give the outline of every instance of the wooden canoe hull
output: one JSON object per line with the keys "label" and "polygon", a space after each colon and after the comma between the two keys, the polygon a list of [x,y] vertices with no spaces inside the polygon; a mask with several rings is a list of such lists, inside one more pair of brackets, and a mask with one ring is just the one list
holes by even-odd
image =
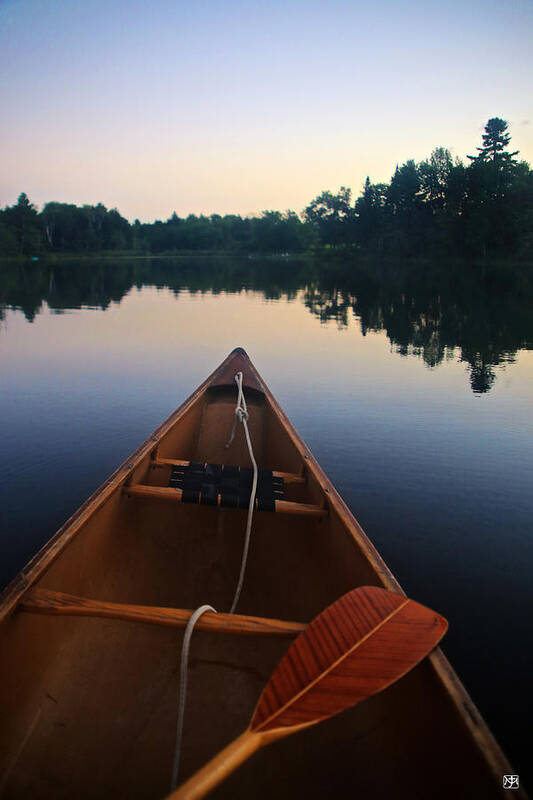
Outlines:
{"label": "wooden canoe hull", "polygon": [[[164,461],[187,460],[249,466],[249,457],[241,431],[230,449],[224,448],[233,423],[236,394],[234,374],[242,370],[250,416],[249,423],[258,465],[305,479],[286,484],[287,501],[295,505],[297,514],[256,512],[247,575],[238,611],[240,615],[305,623],[345,592],[359,585],[376,585],[399,592],[401,588],[275,400],[243,350],[237,349],[68,521],[2,595],[0,606],[0,798],[163,797],[169,791],[177,711],[177,677],[182,631],[159,624],[140,624],[136,616],[46,614],[46,593],[57,592],[108,604],[188,610],[207,602],[222,612],[229,609],[238,575],[246,514],[244,510],[196,505],[133,492],[133,487],[165,487],[171,466]],[[217,797],[371,796],[377,798],[489,798],[502,796],[501,775],[512,770],[440,649],[398,683],[354,709],[263,750],[213,793]],[[284,635],[232,636],[199,629],[193,639],[181,775],[186,778],[246,727],[260,692],[288,645]],[[319,509],[321,514],[297,513],[305,506]]]}

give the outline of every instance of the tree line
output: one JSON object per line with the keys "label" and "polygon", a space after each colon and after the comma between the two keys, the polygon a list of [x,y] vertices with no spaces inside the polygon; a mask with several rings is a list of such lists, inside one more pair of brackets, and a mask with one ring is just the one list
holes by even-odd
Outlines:
{"label": "tree line", "polygon": [[218,251],[248,253],[300,253],[323,249],[412,257],[434,254],[482,257],[508,255],[531,255],[533,251],[533,172],[526,161],[517,161],[518,151],[511,152],[507,121],[496,117],[487,122],[480,147],[465,163],[443,147],[436,148],[428,159],[418,163],[411,159],[397,167],[389,183],[372,183],[368,177],[360,195],[353,203],[350,189],[342,186],[336,194],[325,190],[307,206],[300,217],[295,211],[264,211],[259,216],[221,215],[180,217],[175,213],[164,222],[142,223],[137,219],[132,225],[115,209],[109,210],[101,203],[95,206],[48,202],[40,212],[23,192],[16,203],[0,211],[0,256],[37,256],[47,253],[93,253],[127,251],[154,255],[184,251]]}

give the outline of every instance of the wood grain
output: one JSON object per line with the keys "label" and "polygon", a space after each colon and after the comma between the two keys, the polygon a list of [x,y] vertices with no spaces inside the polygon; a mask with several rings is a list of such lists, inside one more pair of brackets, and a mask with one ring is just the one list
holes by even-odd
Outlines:
{"label": "wood grain", "polygon": [[[152,459],[186,454],[192,460],[206,460],[207,456],[198,450],[197,428],[206,427],[204,441],[212,436],[210,419],[202,410],[206,404],[237,395],[232,375],[241,368],[246,382],[264,414],[264,465],[306,475],[305,487],[294,487],[297,499],[319,507],[326,503],[329,513],[321,526],[319,541],[313,540],[314,518],[280,517],[271,524],[290,525],[290,545],[295,554],[301,547],[301,558],[282,563],[271,586],[258,585],[256,598],[260,612],[284,616],[288,609],[280,603],[280,585],[296,563],[298,603],[290,615],[300,619],[311,618],[326,590],[316,578],[316,564],[326,558],[332,569],[326,584],[339,595],[355,582],[379,585],[400,592],[400,586],[244,352],[240,347],[149,437],[84,504],[0,595],[2,690],[0,698],[0,772],[7,755],[21,743],[53,676],[63,708],[72,706],[74,722],[63,740],[59,727],[42,748],[24,748],[22,759],[11,779],[13,786],[20,780],[26,794],[47,796],[46,774],[55,769],[70,792],[82,797],[94,794],[92,781],[79,779],[90,760],[86,756],[94,728],[99,730],[101,793],[111,793],[122,741],[112,727],[121,714],[132,726],[136,715],[128,708],[104,718],[115,696],[92,686],[94,709],[101,711],[99,720],[87,725],[88,713],[73,713],[84,694],[81,685],[65,688],[85,640],[70,633],[77,628],[27,614],[12,614],[36,584],[105,597],[108,579],[115,586],[114,571],[127,595],[134,598],[147,573],[160,583],[168,579],[156,546],[166,544],[163,532],[172,509],[156,503],[137,508],[121,494],[124,482],[146,483]],[[514,772],[446,658],[438,647],[412,679],[413,704],[422,696],[436,722],[423,745],[434,748],[419,766],[418,780],[429,778],[440,769],[442,752],[446,752],[446,771],[458,775],[454,791],[432,784],[435,797],[461,796],[469,791],[459,777],[466,772],[485,797],[501,796],[501,774]],[[129,626],[115,625],[113,634],[123,638],[128,667],[116,668],[121,681],[128,681],[132,695],[156,680],[150,658],[152,630],[146,624],[128,641]],[[411,722],[404,717],[408,734],[400,741],[390,740],[388,752],[394,758],[395,797],[409,797],[412,792],[412,757],[420,752],[416,717]],[[160,767],[151,754],[151,769],[136,778],[135,789],[143,786],[149,797],[160,776]],[[369,748],[364,758],[370,772],[382,769],[384,728],[373,749]],[[104,674],[107,640],[97,631],[98,639],[94,646],[94,675]],[[313,795],[318,767],[311,754],[301,789]],[[182,510],[187,521],[193,518],[202,530],[211,516],[195,506]],[[323,736],[323,747],[329,762],[343,770],[341,757]],[[149,549],[143,521],[152,515],[158,540]],[[384,724],[403,712],[394,695],[389,697]],[[201,761],[205,730],[202,723],[191,750]],[[170,579],[185,580],[191,565],[184,561]],[[168,593],[142,595],[157,605],[170,602]],[[124,558],[120,543],[142,558]],[[247,640],[234,640],[233,647],[240,652]],[[352,741],[352,729],[346,725],[346,741]],[[141,751],[128,746],[136,761]],[[106,670],[112,672],[116,662],[109,660]],[[265,787],[257,785],[257,796],[263,796]],[[72,744],[73,752],[65,759],[66,748]],[[211,387],[228,386],[211,394]],[[142,563],[144,572],[140,575],[136,565]],[[135,649],[143,636],[143,648]],[[277,644],[273,638],[262,645]],[[515,796],[525,797],[519,789]],[[122,776],[116,779],[122,788]]]}
{"label": "wood grain", "polygon": [[[182,502],[182,490],[177,488],[155,486],[141,484],[125,485],[122,492],[127,496],[145,497],[176,502]],[[314,517],[326,517],[328,513],[327,509],[311,504],[298,503],[290,501],[280,500],[274,500],[275,513],[293,514]],[[218,505],[220,506],[221,500],[220,495],[218,497]]]}
{"label": "wood grain", "polygon": [[[379,584],[389,590],[402,593],[402,589],[398,581],[306,444],[258,372],[251,360],[249,370],[261,384],[266,400],[276,417],[289,443],[293,446],[306,467],[307,483],[310,488],[314,487],[321,496],[327,496],[330,529],[338,526],[346,531],[359,555],[362,564],[366,565],[369,574],[373,575]],[[501,774],[511,774],[515,771],[450,663],[440,648],[436,648],[429,656],[432,670],[443,692],[453,704],[459,731],[466,731],[475,745],[476,759],[479,755],[484,762],[495,792],[501,794]],[[514,793],[526,800],[526,794],[520,789]]]}
{"label": "wood grain", "polygon": [[236,347],[226,360],[222,368],[219,368],[210,383],[211,387],[222,386],[235,386],[235,397],[237,400],[237,389],[235,381],[235,375],[238,371],[243,373],[243,388],[253,389],[260,392],[264,392],[264,386],[262,381],[253,366],[245,350],[240,347]]}
{"label": "wood grain", "polygon": [[[75,596],[70,594],[43,589],[33,589],[24,599],[18,609],[24,612],[66,616],[83,616],[112,618],[180,628],[184,628],[193,612],[189,610],[181,609],[111,603]],[[306,628],[305,624],[295,622],[243,615],[207,612],[196,623],[196,628],[220,633],[273,635],[295,637]]]}
{"label": "wood grain", "polygon": [[447,630],[447,621],[431,610],[400,595],[375,587],[361,587],[343,596],[315,619],[291,646],[272,675],[259,701],[250,726],[252,731],[263,731],[311,724],[331,716],[390,685],[404,675],[430,652]]}
{"label": "wood grain", "polygon": [[173,430],[177,424],[181,424],[189,411],[200,402],[209,388],[224,383],[226,374],[242,369],[243,361],[246,362],[245,385],[263,390],[262,382],[243,348],[235,348],[213,372],[203,382],[117,469],[79,508],[7,586],[0,595],[0,623],[12,614],[20,600],[32,585],[36,583],[96,512],[104,506],[125,481],[129,480],[142,463]]}
{"label": "wood grain", "polygon": [[378,692],[400,679],[434,648],[447,629],[447,621],[431,610],[400,595],[375,587],[360,587],[344,595],[319,615],[293,643],[271,676],[260,698],[249,727],[245,732],[169,796],[168,800],[200,800],[259,748],[271,742],[328,718]]}

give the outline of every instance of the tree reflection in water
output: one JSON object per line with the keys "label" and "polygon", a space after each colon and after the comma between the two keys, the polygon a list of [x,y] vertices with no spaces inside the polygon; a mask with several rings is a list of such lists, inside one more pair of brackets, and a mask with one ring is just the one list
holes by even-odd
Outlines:
{"label": "tree reflection in water", "polygon": [[267,300],[298,299],[324,324],[334,322],[342,329],[355,317],[364,336],[368,331],[385,331],[396,353],[420,357],[428,367],[435,368],[445,360],[458,359],[468,365],[473,393],[487,393],[495,382],[495,368],[513,361],[518,350],[533,348],[533,282],[527,266],[448,264],[355,264],[336,260],[332,262],[300,259],[245,259],[199,256],[176,259],[125,259],[27,264],[0,264],[0,324],[6,308],[20,308],[31,323],[46,304],[55,313],[82,308],[107,309],[111,303],[118,303],[134,287],[152,286],[169,289],[177,299],[183,289],[193,293],[238,293],[246,289],[262,293]]}

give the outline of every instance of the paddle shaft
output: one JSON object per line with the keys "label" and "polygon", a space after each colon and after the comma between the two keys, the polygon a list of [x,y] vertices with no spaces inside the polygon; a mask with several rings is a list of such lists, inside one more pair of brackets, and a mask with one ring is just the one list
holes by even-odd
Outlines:
{"label": "paddle shaft", "polygon": [[401,595],[373,586],[356,588],[337,600],[312,621],[293,643],[272,674],[258,702],[248,729],[180,788],[167,800],[196,800],[209,792],[261,746],[334,715],[385,689],[404,675],[424,658],[435,646],[447,629],[447,621],[431,610]]}
{"label": "paddle shaft", "polygon": [[253,733],[248,729],[220,752],[210,761],[176,790],[168,796],[167,800],[195,800],[202,798],[220,783],[240,765],[265,743],[264,738],[260,733]]}

